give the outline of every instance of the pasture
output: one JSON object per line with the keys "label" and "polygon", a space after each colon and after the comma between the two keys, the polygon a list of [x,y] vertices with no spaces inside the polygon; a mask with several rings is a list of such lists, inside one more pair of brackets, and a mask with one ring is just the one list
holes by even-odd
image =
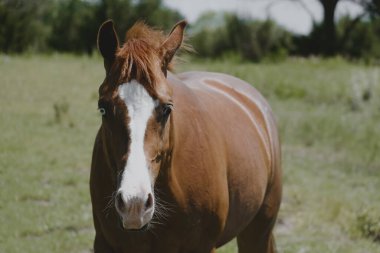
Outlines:
{"label": "pasture", "polygon": [[[290,59],[281,63],[252,64],[229,61],[189,61],[178,66],[178,71],[193,70],[205,70],[229,73],[252,83],[269,101],[277,117],[283,145],[284,196],[276,231],[277,246],[280,253],[315,252],[375,253],[380,251],[380,68],[348,63],[340,59],[325,60],[317,59]],[[90,252],[94,233],[88,183],[92,146],[100,120],[97,110],[97,90],[104,76],[102,59],[95,57],[78,57],[63,55],[45,56],[22,56],[16,57],[0,56],[0,253],[17,252]],[[236,251],[234,241],[217,252],[231,253]]]}

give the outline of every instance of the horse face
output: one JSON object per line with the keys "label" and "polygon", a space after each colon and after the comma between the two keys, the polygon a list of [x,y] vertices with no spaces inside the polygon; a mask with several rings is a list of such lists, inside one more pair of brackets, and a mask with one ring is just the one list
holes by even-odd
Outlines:
{"label": "horse face", "polygon": [[[167,161],[170,154],[170,119],[173,106],[171,96],[171,91],[166,78],[166,68],[182,41],[185,23],[180,23],[174,27],[170,35],[163,43],[159,49],[144,48],[146,42],[140,42],[136,45],[127,41],[121,50],[114,30],[112,22],[105,22],[100,29],[98,37],[99,49],[103,56],[107,76],[99,91],[99,110],[103,116],[102,129],[107,151],[111,166],[113,165],[114,175],[118,175],[115,202],[115,207],[121,218],[125,229],[140,229],[149,223],[153,216],[155,209],[154,185],[162,164]],[[115,80],[125,80],[116,85]],[[150,59],[149,62],[142,62],[146,59]]]}
{"label": "horse face", "polygon": [[154,184],[159,172],[160,166],[169,149],[169,121],[172,105],[169,100],[162,100],[151,97],[142,84],[135,80],[119,86],[119,96],[125,103],[129,120],[128,126],[130,143],[128,153],[117,196],[116,207],[123,220],[124,227],[136,229],[141,227],[151,220],[154,212],[155,199],[153,194]]}
{"label": "horse face", "polygon": [[171,111],[173,107],[169,94],[170,89],[162,78],[161,91],[166,90],[165,95],[154,97],[150,95],[143,84],[133,78],[130,82],[120,84],[111,94],[107,94],[108,84],[103,84],[99,102],[99,110],[102,115],[102,130],[109,158],[113,163],[114,176],[118,174],[115,204],[117,210],[122,219],[123,225],[126,229],[140,229],[152,219],[155,208],[154,185],[162,164],[167,158],[170,152],[170,144],[169,140]]}

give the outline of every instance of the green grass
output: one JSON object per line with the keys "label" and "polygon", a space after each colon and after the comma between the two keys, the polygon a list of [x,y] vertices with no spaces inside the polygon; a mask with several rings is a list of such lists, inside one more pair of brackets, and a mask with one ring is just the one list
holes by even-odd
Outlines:
{"label": "green grass", "polygon": [[[318,252],[371,253],[380,252],[380,69],[347,63],[342,60],[293,59],[277,64],[241,64],[225,62],[195,62],[191,60],[180,66],[180,70],[205,70],[229,73],[251,82],[267,97],[275,112],[279,124],[283,145],[284,191],[283,203],[275,233],[279,252]],[[59,55],[47,56],[0,57],[0,245],[0,252],[90,252],[94,235],[88,186],[90,160],[93,141],[100,122],[96,111],[97,89],[104,76],[104,72],[101,59]],[[236,252],[236,244],[232,242],[217,252],[229,253]],[[362,99],[370,94],[370,100]]]}

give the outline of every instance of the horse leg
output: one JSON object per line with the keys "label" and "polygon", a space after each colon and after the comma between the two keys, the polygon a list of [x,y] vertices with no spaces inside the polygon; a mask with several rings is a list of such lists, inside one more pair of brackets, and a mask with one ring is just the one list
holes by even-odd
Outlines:
{"label": "horse leg", "polygon": [[276,253],[275,241],[272,231],[276,220],[276,215],[269,218],[265,212],[260,211],[255,217],[241,233],[237,236],[238,252],[241,253]]}
{"label": "horse leg", "polygon": [[272,231],[274,227],[281,201],[281,196],[282,192],[280,180],[277,180],[281,177],[277,176],[275,182],[268,191],[265,200],[257,214],[244,230],[237,236],[238,252],[241,253],[276,253],[275,242],[274,237]]}
{"label": "horse leg", "polygon": [[238,252],[241,253],[275,253],[275,245],[274,238],[272,232],[274,225],[275,221],[275,217],[273,218],[269,218],[264,216],[260,212],[243,231],[237,236]]}
{"label": "horse leg", "polygon": [[105,239],[101,234],[97,233],[95,237],[94,244],[94,253],[112,253],[114,252],[110,246],[106,241]]}

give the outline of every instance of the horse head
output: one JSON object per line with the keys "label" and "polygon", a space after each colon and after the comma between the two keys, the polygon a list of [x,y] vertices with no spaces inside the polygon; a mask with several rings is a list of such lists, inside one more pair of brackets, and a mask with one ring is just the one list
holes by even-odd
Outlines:
{"label": "horse head", "polygon": [[105,78],[99,89],[99,96],[98,107],[102,117],[101,131],[103,147],[107,154],[107,160],[115,179],[115,206],[125,229],[140,229],[147,225],[151,220],[155,211],[156,200],[154,193],[155,182],[163,163],[167,160],[171,150],[170,133],[171,112],[174,107],[172,96],[172,91],[166,80],[167,72],[173,57],[182,44],[185,21],[176,24],[168,36],[150,28],[142,23],[135,24],[128,32],[126,36],[126,41],[120,48],[118,38],[112,21],[107,21],[101,25],[98,34],[98,47],[103,57],[106,74]]}

